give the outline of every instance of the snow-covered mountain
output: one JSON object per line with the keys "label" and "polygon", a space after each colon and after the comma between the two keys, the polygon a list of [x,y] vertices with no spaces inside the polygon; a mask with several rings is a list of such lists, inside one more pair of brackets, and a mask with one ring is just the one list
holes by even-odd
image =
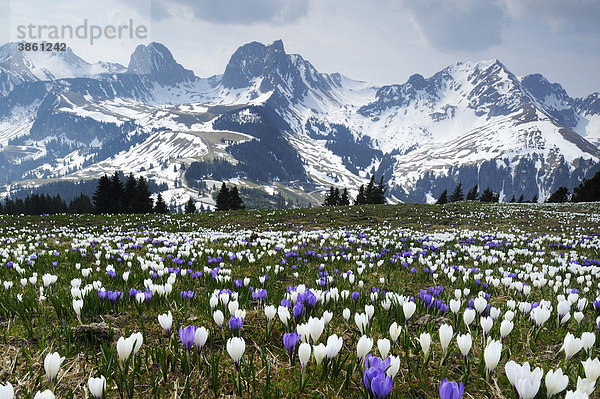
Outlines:
{"label": "snow-covered mountain", "polygon": [[88,77],[97,77],[108,74],[122,73],[126,71],[125,67],[117,63],[103,62],[98,62],[94,64],[90,64],[74,54],[69,47],[64,51],[53,51],[49,52],[35,51],[20,51],[18,47],[18,43],[8,43],[0,46],[0,70],[4,73],[11,73],[20,76],[23,81],[34,81],[39,80],[43,81],[67,78]]}
{"label": "snow-covered mountain", "polygon": [[527,199],[537,195],[541,200],[563,184],[571,188],[600,168],[600,93],[583,98],[571,98],[559,84],[549,82],[538,73],[519,78],[498,60],[456,63],[428,78],[415,74],[404,83],[378,87],[334,73],[322,73],[300,55],[287,54],[280,40],[267,45],[255,42],[243,45],[233,54],[222,75],[201,79],[178,63],[166,47],[157,43],[137,46],[127,67],[108,63],[88,64],[69,50],[62,53],[18,52],[15,42],[0,46],[0,164],[5,172],[0,179],[6,193],[18,186],[36,186],[48,181],[89,179],[116,169],[143,175],[170,185],[166,197],[178,204],[198,195],[196,188],[204,182],[208,188],[224,179],[311,202],[319,202],[321,192],[331,184],[357,189],[373,173],[385,176],[392,200],[428,202],[445,189],[452,189],[459,180],[468,188],[475,184],[500,192],[503,199],[523,194]]}

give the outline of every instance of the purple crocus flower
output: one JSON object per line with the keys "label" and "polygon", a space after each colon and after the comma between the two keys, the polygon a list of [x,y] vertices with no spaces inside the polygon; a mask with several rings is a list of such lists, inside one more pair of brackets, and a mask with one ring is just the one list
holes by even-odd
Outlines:
{"label": "purple crocus flower", "polygon": [[354,291],[352,294],[352,298],[355,303],[358,299],[360,294],[358,291]]}
{"label": "purple crocus flower", "polygon": [[291,305],[291,301],[288,299],[284,299],[286,298],[282,299],[280,305],[284,307],[289,308]]}
{"label": "purple crocus flower", "polygon": [[283,343],[286,350],[290,359],[291,359],[295,349],[295,347],[300,339],[301,339],[301,335],[294,331],[294,332],[284,334],[283,337]]}
{"label": "purple crocus flower", "polygon": [[194,339],[196,330],[196,326],[195,325],[191,325],[184,328],[185,327],[180,327],[179,330],[179,337],[182,344],[186,351],[190,351],[194,344]]}
{"label": "purple crocus flower", "polygon": [[107,297],[113,305],[118,299],[121,299],[123,295],[123,293],[117,290],[113,291],[107,291],[107,294],[106,292]]}
{"label": "purple crocus flower", "polygon": [[297,324],[304,313],[305,309],[303,305],[300,301],[298,301],[294,304],[293,309],[293,314],[294,320],[295,320]]}
{"label": "purple crocus flower", "polygon": [[229,325],[232,330],[233,333],[235,333],[239,331],[242,327],[243,323],[243,319],[244,318],[232,316],[229,321]]}
{"label": "purple crocus flower", "polygon": [[446,378],[440,383],[439,390],[439,394],[441,399],[461,399],[463,395],[464,391],[464,385],[461,381],[460,386],[454,381],[450,381]]}
{"label": "purple crocus flower", "polygon": [[375,356],[369,354],[365,359],[365,370],[363,374],[363,381],[370,397],[373,397],[379,399],[383,399],[387,397],[393,388],[393,379],[385,374],[391,362],[391,358],[388,357],[385,361]]}
{"label": "purple crocus flower", "polygon": [[386,373],[380,370],[376,376],[371,380],[371,390],[374,396],[378,399],[383,399],[387,397],[390,393],[393,387],[393,379],[385,374]]}

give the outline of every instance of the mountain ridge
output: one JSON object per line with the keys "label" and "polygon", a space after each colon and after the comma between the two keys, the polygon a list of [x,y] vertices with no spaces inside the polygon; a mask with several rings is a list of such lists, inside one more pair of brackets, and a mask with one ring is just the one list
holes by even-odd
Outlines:
{"label": "mountain ridge", "polygon": [[[38,184],[46,179],[83,179],[124,166],[169,184],[175,203],[194,195],[194,182],[186,182],[185,166],[217,157],[250,166],[248,155],[254,151],[272,164],[269,181],[254,182],[244,170],[238,168],[234,180],[241,184],[259,184],[267,190],[280,190],[314,203],[320,200],[315,195],[331,184],[355,187],[366,180],[370,173],[384,174],[393,200],[425,202],[466,173],[464,185],[484,183],[485,178],[468,171],[496,162],[499,186],[490,187],[502,193],[545,197],[560,184],[573,186],[598,168],[600,160],[600,95],[596,92],[582,98],[570,98],[564,88],[536,73],[517,78],[501,61],[456,62],[427,78],[415,73],[403,83],[378,87],[334,73],[322,73],[300,55],[286,53],[282,40],[270,43],[248,42],[233,53],[222,75],[200,78],[177,62],[167,47],[154,42],[136,47],[128,65],[110,73],[91,74],[87,68],[70,68],[71,77],[57,78],[57,74],[36,75],[41,69],[21,61],[20,71],[9,65],[0,45],[0,163],[8,170],[4,192],[10,192],[12,184]],[[250,122],[263,113],[275,112],[284,123],[267,126],[281,132],[275,136],[287,154],[298,153],[307,181],[282,183],[289,176],[299,176],[298,165],[279,158],[261,137],[249,135],[243,124],[215,123],[219,120]],[[90,65],[71,52],[64,55],[71,65]]]}

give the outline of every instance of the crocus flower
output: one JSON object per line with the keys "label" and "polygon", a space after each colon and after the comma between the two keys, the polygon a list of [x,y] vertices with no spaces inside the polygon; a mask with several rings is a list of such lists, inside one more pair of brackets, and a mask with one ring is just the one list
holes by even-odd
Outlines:
{"label": "crocus flower", "polygon": [[310,358],[311,352],[311,347],[309,343],[304,342],[302,343],[301,343],[298,351],[298,355],[302,370],[303,369],[304,370]]}
{"label": "crocus flower", "polygon": [[55,399],[55,395],[54,394],[51,390],[47,389],[44,391],[39,391],[35,394],[34,399]]}
{"label": "crocus flower", "polygon": [[583,341],[579,338],[574,337],[572,333],[567,333],[564,339],[564,342],[560,350],[564,350],[566,360],[568,360],[574,355],[582,349],[583,345]]}
{"label": "crocus flower", "polygon": [[343,341],[342,337],[339,337],[335,334],[332,335],[327,338],[326,353],[326,357],[329,361],[330,360],[337,356],[343,345]]}
{"label": "crocus flower", "polygon": [[138,332],[136,333],[132,333],[129,338],[130,341],[132,345],[132,349],[134,356],[138,352],[142,345],[143,341],[143,337],[142,333]]}
{"label": "crocus flower", "polygon": [[359,361],[362,361],[365,357],[371,350],[373,345],[373,340],[367,336],[363,335],[359,340],[357,344],[357,357]]}
{"label": "crocus flower", "polygon": [[231,329],[234,334],[238,332],[242,328],[243,322],[243,318],[233,316],[235,317],[231,317],[229,321],[229,325]]}
{"label": "crocus flower", "polygon": [[215,322],[219,327],[222,327],[224,320],[224,316],[221,310],[217,309],[213,314],[213,319]]}
{"label": "crocus flower", "polygon": [[569,379],[567,375],[564,375],[562,369],[559,368],[555,371],[551,370],[546,373],[545,382],[547,394],[547,398],[550,398],[560,393],[565,390],[569,382]]}
{"label": "crocus flower", "polygon": [[234,362],[236,366],[236,369],[239,369],[239,363],[242,357],[245,350],[245,342],[243,338],[239,337],[233,337],[228,340],[226,346],[227,351]]}
{"label": "crocus flower", "polygon": [[429,353],[430,348],[431,344],[431,337],[429,333],[425,332],[423,332],[418,339],[419,342],[425,358],[426,358]]}
{"label": "crocus flower", "polygon": [[14,399],[14,389],[11,383],[7,381],[6,385],[0,384],[0,397],[3,398],[10,399]]}
{"label": "crocus flower", "polygon": [[209,333],[207,329],[205,327],[201,327],[196,329],[194,337],[194,343],[198,352],[200,352],[204,346],[208,338]]}
{"label": "crocus flower", "polygon": [[505,364],[505,370],[507,377],[516,391],[521,399],[532,399],[538,392],[543,374],[543,370],[539,367],[532,371],[530,371],[530,366],[528,362],[525,362],[522,366],[511,360]]}
{"label": "crocus flower", "polygon": [[506,319],[501,322],[500,326],[500,330],[501,340],[503,340],[509,335],[512,330],[514,325],[512,321]]}
{"label": "crocus flower", "polygon": [[457,335],[457,339],[456,340],[460,351],[463,357],[466,359],[471,349],[472,345],[472,338],[470,333],[467,333],[463,335]]}
{"label": "crocus flower", "polygon": [[194,344],[194,340],[196,331],[196,326],[194,325],[184,327],[179,327],[179,337],[182,344],[185,350],[189,352]]}
{"label": "crocus flower", "polygon": [[49,382],[51,385],[57,375],[60,368],[61,363],[64,361],[65,357],[62,357],[56,352],[52,353],[48,353],[45,358],[44,363],[44,368]]}
{"label": "crocus flower", "polygon": [[277,311],[275,307],[272,305],[268,305],[270,306],[266,306],[264,310],[266,318],[267,318],[267,323],[271,323],[270,322],[274,317]]}
{"label": "crocus flower", "polygon": [[117,352],[119,359],[121,363],[125,362],[129,357],[131,354],[133,348],[133,344],[129,339],[122,337],[121,336],[117,342]]}
{"label": "crocus flower", "polygon": [[394,343],[396,342],[401,332],[401,327],[395,322],[394,322],[390,325],[389,329],[389,333],[390,337]]}
{"label": "crocus flower", "polygon": [[283,343],[286,350],[290,359],[292,358],[295,347],[300,339],[302,337],[296,332],[290,332],[292,333],[287,333],[283,335]]}
{"label": "crocus flower", "polygon": [[586,379],[595,383],[600,375],[600,360],[597,358],[592,359],[590,358],[582,362],[585,372]]}
{"label": "crocus flower", "polygon": [[416,304],[411,301],[407,301],[403,303],[403,311],[405,318],[407,322],[412,316],[416,310]]}
{"label": "crocus flower", "polygon": [[326,349],[325,345],[321,343],[321,344],[317,345],[313,345],[313,355],[315,359],[317,366],[319,366],[322,362],[326,355]]}
{"label": "crocus flower", "polygon": [[450,381],[447,379],[445,379],[440,383],[439,390],[440,399],[461,399],[463,395],[464,391],[464,385],[462,381],[459,386],[455,381]]}
{"label": "crocus flower", "polygon": [[90,377],[88,380],[88,387],[91,394],[95,399],[102,399],[104,392],[106,388],[106,380],[104,376],[97,377],[99,378]]}
{"label": "crocus flower", "polygon": [[484,359],[487,371],[489,376],[493,372],[497,365],[500,359],[502,350],[502,342],[495,340],[491,340],[487,345],[484,350]]}
{"label": "crocus flower", "polygon": [[158,320],[160,325],[168,336],[171,332],[173,318],[172,315],[171,311],[169,310],[168,314],[164,314],[158,315]]}
{"label": "crocus flower", "polygon": [[388,357],[385,361],[375,356],[368,354],[365,359],[365,370],[363,373],[363,381],[367,390],[371,396],[380,399],[387,397],[393,388],[393,379],[385,373],[390,366],[392,360]]}
{"label": "crocus flower", "polygon": [[439,334],[442,350],[445,353],[452,338],[453,334],[453,330],[452,326],[447,324],[440,325]]}
{"label": "crocus flower", "polygon": [[581,337],[583,344],[583,348],[587,353],[594,346],[596,339],[596,337],[594,333],[590,332],[583,332],[581,336]]}

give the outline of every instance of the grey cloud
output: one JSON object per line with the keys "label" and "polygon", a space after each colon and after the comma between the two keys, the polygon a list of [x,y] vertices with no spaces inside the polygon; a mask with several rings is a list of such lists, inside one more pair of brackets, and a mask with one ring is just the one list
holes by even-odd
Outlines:
{"label": "grey cloud", "polygon": [[473,51],[484,50],[502,42],[502,33],[507,21],[506,10],[504,6],[496,1],[468,0],[453,1],[441,0],[403,0],[401,3],[405,10],[409,13],[418,29],[430,45],[442,51]]}
{"label": "grey cloud", "polygon": [[525,17],[535,16],[545,23],[552,31],[563,33],[596,32],[600,32],[600,2],[597,0],[574,0],[570,1],[562,0],[505,0],[507,7],[513,18],[518,19]]}
{"label": "grey cloud", "polygon": [[[217,24],[249,25],[260,23],[265,23],[278,25],[283,24],[292,23],[307,15],[310,0],[197,0],[171,0],[172,4],[181,5],[189,8],[196,18],[209,22]],[[157,19],[161,17],[153,13]],[[170,7],[166,6],[161,9],[167,9]],[[154,1],[153,4],[159,3]]]}

